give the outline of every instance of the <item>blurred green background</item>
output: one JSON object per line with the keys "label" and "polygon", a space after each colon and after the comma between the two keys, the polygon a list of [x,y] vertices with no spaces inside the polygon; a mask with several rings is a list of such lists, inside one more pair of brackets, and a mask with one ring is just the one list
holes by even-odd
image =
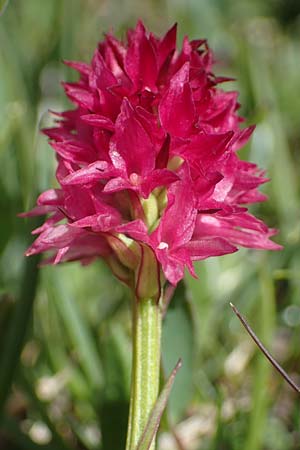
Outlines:
{"label": "blurred green background", "polygon": [[179,42],[186,33],[191,38],[206,37],[216,56],[215,73],[237,77],[237,82],[228,84],[226,89],[239,89],[242,111],[249,124],[258,124],[254,136],[242,155],[264,167],[272,181],[263,189],[269,196],[269,201],[252,210],[270,225],[281,229],[277,240],[285,246],[283,252],[240,251],[236,254],[203,262],[197,266],[199,281],[188,277],[178,287],[164,323],[163,340],[163,369],[167,374],[181,355],[183,361],[159,435],[158,450],[300,450],[300,416],[299,399],[259,353],[228,306],[230,300],[245,314],[253,328],[277,359],[299,384],[300,378],[300,223],[299,219],[300,121],[300,2],[296,0],[30,0],[11,0],[0,18],[0,168],[0,212],[0,450],[122,449],[126,430],[130,375],[130,318],[129,293],[111,275],[102,262],[83,268],[76,263],[37,270],[38,258],[23,258],[23,252],[31,241],[30,232],[36,225],[32,219],[25,221],[15,215],[33,206],[38,193],[54,185],[55,162],[53,152],[38,129],[52,123],[47,110],[61,110],[67,106],[60,84],[61,80],[74,79],[74,74],[60,62],[62,58],[89,60],[97,43],[105,31],[112,29],[119,36],[140,17],[152,31],[161,34],[177,20],[179,27]]}

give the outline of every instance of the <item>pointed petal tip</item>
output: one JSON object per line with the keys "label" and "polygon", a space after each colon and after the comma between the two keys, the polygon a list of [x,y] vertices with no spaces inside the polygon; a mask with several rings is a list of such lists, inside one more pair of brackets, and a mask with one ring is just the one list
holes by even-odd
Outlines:
{"label": "pointed petal tip", "polygon": [[65,65],[75,70],[81,74],[84,75],[88,75],[90,71],[90,66],[87,64],[83,62],[79,61],[74,61],[65,59],[61,59],[61,62]]}
{"label": "pointed petal tip", "polygon": [[137,22],[136,26],[136,30],[140,30],[145,31],[146,29],[146,28],[143,21],[141,20],[143,19],[138,19]]}
{"label": "pointed petal tip", "polygon": [[28,257],[33,255],[37,253],[38,252],[34,249],[30,247],[31,248],[29,248],[24,252],[24,256]]}
{"label": "pointed petal tip", "polygon": [[284,250],[284,246],[282,246],[282,245],[270,240],[268,243],[268,246],[266,248],[267,250],[271,250],[278,251]]}

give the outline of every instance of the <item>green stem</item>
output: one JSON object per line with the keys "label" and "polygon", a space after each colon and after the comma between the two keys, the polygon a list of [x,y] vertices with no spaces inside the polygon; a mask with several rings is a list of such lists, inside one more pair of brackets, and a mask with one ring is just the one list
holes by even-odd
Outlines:
{"label": "green stem", "polygon": [[[159,305],[154,299],[143,299],[133,301],[133,334],[132,339],[133,345],[132,368],[131,395],[126,450],[135,450],[147,423],[151,411],[157,399],[159,390],[160,362],[161,328],[161,313]],[[153,443],[150,450],[155,450],[155,443]]]}

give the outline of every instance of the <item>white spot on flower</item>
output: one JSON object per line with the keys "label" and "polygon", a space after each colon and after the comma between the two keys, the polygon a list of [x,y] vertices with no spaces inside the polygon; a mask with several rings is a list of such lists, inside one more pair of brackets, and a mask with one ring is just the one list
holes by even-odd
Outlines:
{"label": "white spot on flower", "polygon": [[138,186],[137,185],[139,184],[140,180],[140,176],[134,172],[130,174],[129,179],[132,185]]}
{"label": "white spot on flower", "polygon": [[220,222],[215,218],[209,215],[203,215],[202,219],[201,217],[201,222],[207,224],[216,226],[220,226]]}
{"label": "white spot on flower", "polygon": [[170,248],[169,247],[169,245],[165,242],[162,241],[157,247],[157,248],[161,250],[166,249]]}

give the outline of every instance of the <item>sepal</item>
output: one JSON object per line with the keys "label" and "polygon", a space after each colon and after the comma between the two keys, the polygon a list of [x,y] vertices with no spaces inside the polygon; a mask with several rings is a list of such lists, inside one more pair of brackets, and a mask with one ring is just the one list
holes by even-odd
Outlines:
{"label": "sepal", "polygon": [[160,268],[159,263],[152,249],[147,245],[140,243],[141,253],[140,263],[138,268],[136,272],[136,285],[135,290],[136,298],[140,300],[148,298],[154,298],[158,303],[161,293]]}

